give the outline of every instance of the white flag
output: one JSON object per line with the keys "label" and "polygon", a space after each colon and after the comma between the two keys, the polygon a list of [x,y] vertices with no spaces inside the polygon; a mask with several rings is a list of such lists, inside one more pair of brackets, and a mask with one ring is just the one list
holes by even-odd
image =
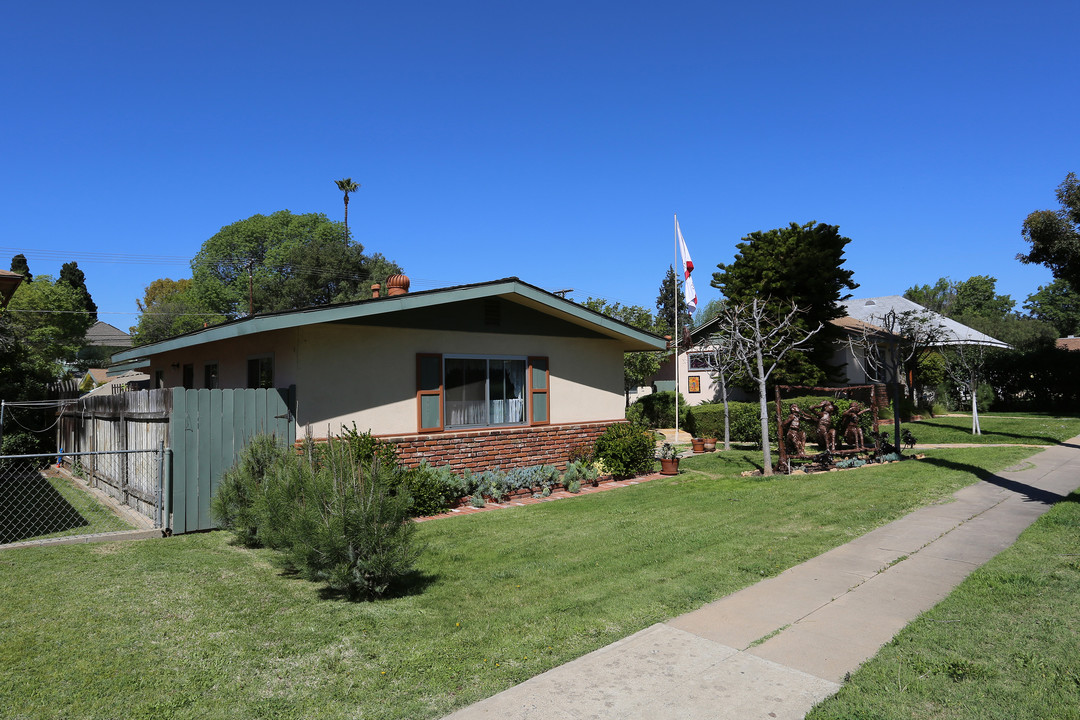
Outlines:
{"label": "white flag", "polygon": [[682,259],[682,267],[684,278],[684,284],[685,302],[691,314],[696,311],[697,297],[691,276],[694,266],[689,254],[687,247],[676,218],[676,231]]}

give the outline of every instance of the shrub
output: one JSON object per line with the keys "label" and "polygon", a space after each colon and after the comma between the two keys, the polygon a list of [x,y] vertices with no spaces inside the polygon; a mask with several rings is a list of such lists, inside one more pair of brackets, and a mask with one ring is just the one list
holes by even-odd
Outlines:
{"label": "shrub", "polygon": [[422,460],[419,467],[406,471],[402,475],[404,486],[412,500],[410,511],[413,516],[424,516],[438,514],[449,507],[466,494],[462,478],[455,475],[449,466],[437,467],[431,466],[426,460]]}
{"label": "shrub", "polygon": [[573,480],[567,487],[568,492],[576,494],[581,492],[581,482],[577,480]]}
{"label": "shrub", "polygon": [[[729,401],[729,430],[731,442],[754,443],[760,446],[760,409],[758,403]],[[704,437],[715,437],[720,439],[724,438],[724,405],[712,403],[695,407],[693,413],[698,433]],[[770,403],[770,438],[776,439],[776,424],[774,414],[774,408]]]}
{"label": "shrub", "polygon": [[262,544],[258,538],[259,522],[256,505],[263,490],[266,477],[272,468],[289,458],[293,453],[271,435],[258,435],[242,450],[236,464],[223,474],[211,501],[211,512],[218,526],[234,533],[241,544],[252,547]]}
{"label": "shrub", "polygon": [[[642,424],[651,428],[669,428],[675,426],[675,393],[671,391],[664,391],[644,396],[633,403],[627,413],[627,419],[636,424]],[[690,433],[695,433],[693,415],[684,397],[679,394],[680,426]]]}
{"label": "shrub", "polygon": [[605,467],[614,477],[628,477],[651,470],[653,466],[655,446],[651,431],[625,423],[610,425],[594,445],[597,458],[603,461]]}
{"label": "shrub", "polygon": [[352,599],[372,599],[384,595],[394,583],[411,570],[418,554],[412,542],[415,524],[409,521],[410,496],[398,491],[400,468],[375,461],[357,466],[347,452],[331,444],[329,461],[320,467],[302,460],[285,465],[294,476],[292,482],[301,492],[281,533],[285,563],[309,580],[324,582]]}
{"label": "shrub", "polygon": [[264,545],[280,551],[283,564],[309,579],[324,582],[353,599],[374,598],[386,593],[393,583],[410,571],[417,555],[412,543],[414,524],[409,522],[411,501],[404,469],[380,459],[381,445],[347,433],[344,438],[331,438],[324,446],[306,443],[300,456],[266,436],[257,437],[242,454],[236,466],[226,473],[211,504],[218,522],[236,533],[241,542]]}

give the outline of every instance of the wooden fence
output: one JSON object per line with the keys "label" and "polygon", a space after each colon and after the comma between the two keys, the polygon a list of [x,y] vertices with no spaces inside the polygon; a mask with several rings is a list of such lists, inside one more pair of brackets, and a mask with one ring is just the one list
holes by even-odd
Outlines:
{"label": "wooden fence", "polygon": [[[156,389],[82,398],[78,404],[65,409],[60,419],[58,445],[63,453],[166,449],[165,470],[164,525],[176,533],[214,528],[210,512],[210,499],[222,474],[232,465],[245,445],[258,433],[272,433],[291,446],[295,441],[295,386],[285,389],[186,390],[182,388]],[[151,518],[156,517],[157,473],[135,466],[136,460],[118,455],[79,457],[80,469],[86,472],[92,483]]]}
{"label": "wooden fence", "polygon": [[116,451],[159,450],[163,445],[167,448],[172,402],[171,389],[161,389],[113,395],[83,397],[78,404],[64,408],[60,418],[58,445],[60,453],[97,452],[111,454],[80,457],[68,463],[85,474],[89,483],[148,517],[156,518],[158,513],[159,469],[149,454],[121,454]]}

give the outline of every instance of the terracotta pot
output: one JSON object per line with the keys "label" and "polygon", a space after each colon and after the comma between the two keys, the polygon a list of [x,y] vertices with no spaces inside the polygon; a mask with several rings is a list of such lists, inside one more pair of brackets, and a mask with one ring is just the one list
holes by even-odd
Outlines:
{"label": "terracotta pot", "polygon": [[704,438],[704,450],[707,452],[711,452],[715,451],[717,441],[716,438]]}
{"label": "terracotta pot", "polygon": [[674,458],[672,459],[661,459],[661,475],[678,475],[679,458]]}
{"label": "terracotta pot", "polygon": [[700,438],[692,438],[692,448],[694,453],[697,454],[703,453],[705,451],[704,444],[705,446],[704,439]]}

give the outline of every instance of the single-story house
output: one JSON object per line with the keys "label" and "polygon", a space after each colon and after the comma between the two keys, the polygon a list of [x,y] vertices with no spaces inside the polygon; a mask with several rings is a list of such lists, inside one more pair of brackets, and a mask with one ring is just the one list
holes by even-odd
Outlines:
{"label": "single-story house", "polygon": [[623,419],[623,352],[663,349],[666,341],[515,278],[434,290],[408,292],[408,279],[397,275],[388,281],[392,294],[361,301],[250,316],[117,353],[113,362],[136,362],[152,379],[151,386],[207,389],[295,387],[295,419],[298,437],[324,438],[354,427],[395,443],[404,462],[415,465],[422,458],[459,469],[507,468],[543,462],[563,465],[572,446],[593,442],[609,424]]}

